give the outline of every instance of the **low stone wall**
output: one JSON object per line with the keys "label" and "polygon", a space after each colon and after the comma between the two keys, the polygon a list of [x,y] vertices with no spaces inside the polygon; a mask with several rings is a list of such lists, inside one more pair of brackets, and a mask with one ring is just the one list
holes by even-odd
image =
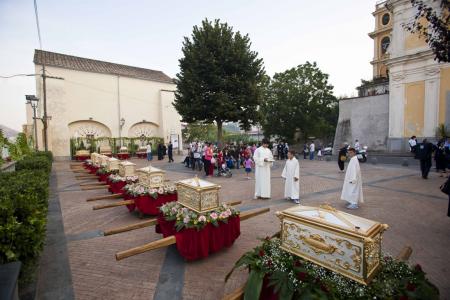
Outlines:
{"label": "low stone wall", "polygon": [[387,151],[388,147],[387,143],[388,139],[389,125],[389,94],[383,94],[374,96],[362,97],[343,99],[339,101],[339,115],[334,142],[334,151],[338,150],[344,142],[348,142],[352,146],[357,138],[362,146],[368,146],[369,151]]}

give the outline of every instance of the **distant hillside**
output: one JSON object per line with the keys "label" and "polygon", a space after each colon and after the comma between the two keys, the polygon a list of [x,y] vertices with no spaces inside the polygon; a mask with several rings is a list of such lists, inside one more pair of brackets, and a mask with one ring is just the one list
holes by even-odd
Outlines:
{"label": "distant hillside", "polygon": [[17,136],[19,132],[15,130],[0,124],[0,128],[2,131],[5,137],[9,138]]}

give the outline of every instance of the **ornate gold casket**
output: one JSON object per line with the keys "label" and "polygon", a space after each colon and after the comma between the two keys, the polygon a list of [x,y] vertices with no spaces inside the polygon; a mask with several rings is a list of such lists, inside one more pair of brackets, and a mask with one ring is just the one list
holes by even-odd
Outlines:
{"label": "ornate gold casket", "polygon": [[75,156],[89,156],[90,154],[89,150],[77,150]]}
{"label": "ornate gold casket", "polygon": [[176,183],[177,187],[178,197],[178,202],[184,206],[189,208],[195,211],[200,213],[212,210],[219,206],[219,191],[221,187],[219,185],[206,181],[196,178],[182,180]]}
{"label": "ornate gold casket", "polygon": [[135,166],[137,165],[128,161],[123,161],[119,163],[119,175],[123,177],[128,176],[134,176],[135,174]]}
{"label": "ornate gold casket", "polygon": [[151,166],[141,168],[137,170],[137,174],[139,177],[139,183],[144,186],[154,188],[159,187],[163,185],[165,180],[165,171],[162,170]]}
{"label": "ornate gold casket", "polygon": [[107,166],[107,165],[109,158],[108,156],[104,155],[100,154],[102,155],[99,155],[99,162],[101,166]]}
{"label": "ornate gold casket", "polygon": [[100,154],[94,152],[94,153],[91,154],[91,160],[93,165],[98,166],[99,164]]}
{"label": "ornate gold casket", "polygon": [[110,171],[119,170],[119,164],[120,160],[117,159],[112,157],[107,160],[107,171],[112,172]]}
{"label": "ornate gold casket", "polygon": [[281,237],[282,243],[281,248],[292,253],[361,283],[368,284],[376,273],[380,265],[382,233],[387,229],[387,225],[339,211],[327,205],[318,207],[296,206],[277,213],[281,223]]}

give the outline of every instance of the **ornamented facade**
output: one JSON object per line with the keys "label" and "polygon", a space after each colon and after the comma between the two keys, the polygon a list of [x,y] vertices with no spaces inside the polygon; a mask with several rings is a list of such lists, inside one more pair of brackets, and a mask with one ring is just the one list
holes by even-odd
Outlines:
{"label": "ornamented facade", "polygon": [[[46,82],[47,98],[47,115],[51,118],[48,122],[48,142],[49,150],[53,152],[56,157],[68,157],[70,153],[70,137],[161,137],[167,142],[171,139],[181,139],[181,118],[172,104],[176,87],[171,78],[162,72],[67,55],[44,51],[36,50],[34,58],[36,74],[42,74],[42,66],[44,62],[47,75],[55,78],[47,78]],[[36,76],[36,95],[39,99],[38,116],[43,117],[43,84],[41,76]],[[42,122],[38,121],[38,147],[43,150],[43,129]],[[27,126],[30,133],[33,125],[32,112],[27,104]]]}
{"label": "ornamented facade", "polygon": [[[450,64],[435,61],[432,51],[423,38],[416,34],[411,34],[403,26],[414,20],[416,10],[411,4],[410,0],[389,0],[378,2],[373,15],[375,19],[375,30],[368,35],[374,40],[374,57],[371,63],[373,67],[373,80],[358,87],[359,97],[341,100],[339,105],[340,109],[338,124],[335,139],[335,150],[344,142],[352,143],[356,139],[373,150],[393,152],[404,152],[409,151],[408,139],[414,135],[418,137],[419,141],[425,138],[435,139],[437,127],[442,123],[450,128]],[[440,11],[439,1],[427,0],[426,3]]]}

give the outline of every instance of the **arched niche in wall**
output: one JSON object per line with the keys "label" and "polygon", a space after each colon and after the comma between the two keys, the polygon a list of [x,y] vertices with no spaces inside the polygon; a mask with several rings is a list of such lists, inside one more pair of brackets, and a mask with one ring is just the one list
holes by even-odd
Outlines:
{"label": "arched niche in wall", "polygon": [[143,121],[144,122],[139,122],[132,125],[129,130],[128,133],[128,137],[132,138],[135,137],[156,137],[158,134],[159,126],[156,124],[151,122]]}
{"label": "arched niche in wall", "polygon": [[69,128],[70,136],[76,138],[80,137],[83,138],[92,138],[107,137],[111,137],[111,130],[103,123],[91,120],[78,120],[80,121],[75,121],[68,124]]}

